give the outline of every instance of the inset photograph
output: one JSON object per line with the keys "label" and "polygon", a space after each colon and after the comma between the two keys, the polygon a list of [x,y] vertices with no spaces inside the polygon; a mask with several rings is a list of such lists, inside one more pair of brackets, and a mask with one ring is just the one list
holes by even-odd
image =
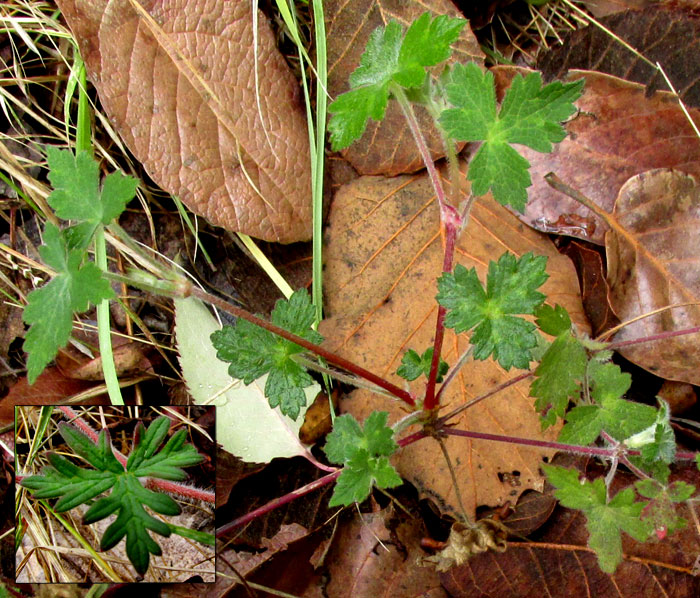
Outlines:
{"label": "inset photograph", "polygon": [[215,408],[198,406],[122,407],[21,406],[15,408],[16,486],[16,528],[17,532],[16,581],[22,583],[149,582],[168,583],[215,582],[215,550],[214,529],[215,477],[214,450]]}

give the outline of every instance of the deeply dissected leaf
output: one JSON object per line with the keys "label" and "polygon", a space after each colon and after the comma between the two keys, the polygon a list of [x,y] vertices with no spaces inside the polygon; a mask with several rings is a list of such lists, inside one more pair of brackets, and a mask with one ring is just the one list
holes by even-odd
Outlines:
{"label": "deeply dissected leaf", "polygon": [[[304,367],[294,361],[293,356],[303,351],[301,347],[245,320],[240,319],[234,327],[226,326],[212,333],[211,339],[220,360],[230,362],[229,371],[231,377],[243,380],[247,385],[266,374],[265,393],[271,408],[279,406],[282,413],[296,420],[301,410],[308,403],[304,389],[315,383]],[[298,290],[287,300],[279,300],[271,314],[271,322],[317,345],[324,338],[311,327],[315,319],[315,311],[305,290]]]}
{"label": "deeply dissected leaf", "polygon": [[39,250],[44,262],[57,271],[57,275],[46,285],[29,293],[23,316],[24,321],[31,326],[25,335],[24,349],[29,355],[27,363],[27,376],[31,384],[55,356],[59,349],[67,344],[72,329],[73,313],[87,310],[90,304],[98,304],[101,300],[112,298],[114,294],[108,281],[102,277],[101,271],[93,263],[84,263],[84,250],[68,248],[64,235],[52,223],[47,223],[44,232],[44,243]]}
{"label": "deeply dissected leaf", "polygon": [[361,502],[367,498],[374,483],[381,488],[393,487],[401,484],[402,480],[387,458],[399,448],[393,438],[393,430],[387,426],[388,413],[375,411],[369,415],[362,428],[352,415],[346,414],[335,418],[333,430],[328,436],[324,450],[330,461],[343,466],[343,471],[337,481],[329,506],[349,505],[355,502]]}
{"label": "deeply dissected leaf", "polygon": [[566,83],[554,82],[543,87],[540,73],[531,73],[527,77],[515,76],[497,115],[493,73],[483,73],[474,63],[465,65],[458,64],[452,69],[450,81],[446,86],[447,96],[452,108],[443,111],[439,121],[451,137],[460,141],[481,141],[482,145],[471,160],[468,177],[472,184],[472,193],[482,195],[491,190],[495,199],[503,205],[509,205],[522,213],[527,202],[527,189],[531,184],[527,161],[510,145],[514,143],[527,146],[539,152],[552,152],[552,144],[562,141],[567,133],[560,124],[577,110],[573,104],[581,94],[582,82]]}
{"label": "deeply dissected leaf", "polygon": [[546,280],[548,276],[545,271],[546,258],[528,253],[518,259],[510,253],[505,253],[496,261],[490,261],[486,287],[484,291],[474,268],[468,270],[458,263],[453,273],[444,273],[438,280],[438,290],[437,301],[449,310],[445,319],[445,326],[455,329],[456,334],[474,329],[470,340],[474,347],[474,358],[482,360],[492,355],[506,371],[513,366],[524,369],[528,367],[532,357],[530,350],[536,346],[535,325],[521,318],[513,317],[514,314],[531,314],[544,302],[545,296],[537,290]]}
{"label": "deeply dissected leaf", "polygon": [[[385,26],[394,19],[406,27],[427,10],[433,16],[464,17],[458,8],[448,0],[429,0],[419,3],[402,2],[398,3],[381,0],[359,0],[349,3],[338,0],[328,0],[323,4],[326,23],[329,71],[328,76],[328,86],[331,97],[335,98],[349,90],[349,76],[358,66],[371,34],[378,27]],[[424,165],[412,137],[403,114],[396,102],[389,102],[384,120],[379,123],[370,120],[362,138],[343,151],[343,155],[360,174],[384,174],[389,176],[418,170]],[[453,46],[453,55],[446,63],[474,61],[483,64],[484,56],[474,35],[466,25]],[[427,111],[418,106],[416,113],[431,154],[436,159],[444,155],[444,144]]]}
{"label": "deeply dissected leaf", "polygon": [[60,0],[59,6],[77,40],[91,80],[98,91],[102,105],[121,136],[152,178],[168,192],[178,196],[188,207],[217,225],[273,241],[288,242],[305,240],[311,237],[310,176],[308,137],[296,81],[276,47],[274,36],[263,17],[256,32],[253,28],[252,4],[236,2],[210,3],[203,0],[171,0],[142,3],[140,12],[130,0]]}
{"label": "deeply dissected leaf", "polygon": [[[196,404],[205,404],[213,401],[217,408],[216,432],[218,443],[227,451],[247,462],[266,463],[277,457],[289,457],[307,454],[306,448],[299,441],[299,432],[308,404],[320,390],[318,383],[303,390],[308,400],[301,408],[296,422],[276,409],[271,409],[264,393],[267,375],[245,386],[242,382],[232,382],[227,365],[216,358],[216,350],[209,338],[212,333],[220,329],[220,325],[203,304],[194,298],[175,299],[176,321],[176,337],[183,377]],[[203,362],[209,365],[205,368],[201,367]]]}
{"label": "deeply dissected leaf", "polygon": [[376,121],[383,120],[391,93],[390,88],[392,84],[407,88],[421,87],[426,77],[425,67],[437,65],[447,59],[451,52],[450,46],[457,38],[466,21],[441,15],[431,19],[429,12],[424,14],[414,21],[405,33],[399,22],[392,20],[384,27],[377,28],[370,36],[366,49],[361,58],[360,65],[349,77],[351,90],[341,95],[328,107],[333,116],[328,125],[333,150],[337,151],[345,148],[361,137],[370,118]]}
{"label": "deeply dissected leaf", "polygon": [[[331,208],[324,287],[329,317],[319,325],[329,348],[401,386],[406,382],[395,374],[406,349],[432,346],[437,311],[435,278],[443,263],[438,210],[429,181],[423,176],[386,179],[363,177],[340,189]],[[577,278],[569,260],[559,254],[551,243],[540,235],[522,227],[506,209],[487,197],[475,201],[470,223],[458,242],[455,260],[468,269],[475,267],[480,280],[487,279],[487,264],[507,250],[519,257],[529,252],[547,256],[548,279],[540,289],[551,303],[565,306],[580,332],[588,329],[575,289]],[[452,437],[444,440],[451,455],[460,455],[455,470],[467,512],[472,513],[477,506],[516,500],[518,495],[529,488],[541,489],[542,479],[537,469],[544,453]],[[522,437],[555,439],[558,427],[543,434],[528,391],[528,382],[515,384],[499,394],[498,401],[482,401],[454,420],[456,428],[516,435]],[[437,443],[418,443],[404,447],[391,459],[401,477],[414,484],[422,495],[436,498],[446,512],[459,511],[447,465]],[[495,360],[468,361],[440,398],[445,413],[511,379]],[[376,408],[389,412],[389,423],[406,416],[398,402],[385,400],[368,391],[359,390],[340,401],[340,410],[363,422]],[[451,365],[469,348],[469,338],[447,329],[442,356]],[[517,484],[508,483],[501,473],[517,471]],[[424,380],[411,384],[412,392],[424,391]]]}
{"label": "deeply dissected leaf", "polygon": [[140,477],[152,477],[170,480],[182,480],[187,476],[181,468],[197,464],[204,459],[191,444],[185,444],[186,430],[180,430],[170,438],[162,449],[158,451],[170,428],[170,419],[162,415],[152,421],[147,430],[139,421],[133,450],[124,468],[114,456],[108,433],[103,429],[95,446],[83,433],[64,423],[59,430],[67,444],[79,455],[85,458],[96,469],[82,469],[59,455],[49,453],[50,466],[45,467],[40,476],[30,476],[21,480],[20,484],[32,490],[36,498],[61,498],[54,507],[57,512],[67,511],[112,488],[109,495],[94,502],[84,515],[84,523],[94,523],[119,510],[117,518],[106,530],[101,540],[101,550],[107,550],[115,546],[126,536],[127,555],[138,573],[143,575],[149,567],[150,554],[161,555],[160,546],[152,539],[147,529],[167,537],[171,532],[167,524],[149,515],[144,509],[143,504],[160,514],[175,515],[180,513],[180,508],[170,496],[143,488]]}

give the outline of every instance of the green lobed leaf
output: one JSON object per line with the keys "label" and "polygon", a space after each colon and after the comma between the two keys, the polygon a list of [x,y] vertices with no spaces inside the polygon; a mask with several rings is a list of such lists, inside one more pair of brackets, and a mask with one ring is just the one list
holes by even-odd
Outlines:
{"label": "green lobed leaf", "polygon": [[83,263],[85,255],[82,250],[68,248],[64,237],[59,229],[48,222],[44,231],[44,244],[39,250],[44,262],[57,271],[57,275],[47,284],[29,293],[23,315],[23,321],[31,326],[25,335],[24,350],[28,353],[27,370],[28,381],[32,384],[47,364],[53,360],[59,349],[67,344],[72,329],[73,313],[86,311],[90,304],[98,304],[101,300],[112,298],[114,294],[108,281],[104,279],[100,270],[92,263]]}
{"label": "green lobed leaf", "polygon": [[434,66],[447,59],[451,53],[450,45],[457,39],[466,21],[441,15],[431,19],[429,13],[425,13],[414,21],[404,36],[402,26],[397,22],[391,19],[385,27],[379,27],[372,32],[358,67],[349,77],[351,90],[341,95],[327,108],[333,115],[328,124],[333,151],[340,151],[361,137],[370,118],[380,122],[384,117],[392,84],[407,88],[419,88],[426,79],[425,67]]}
{"label": "green lobed leaf", "polygon": [[388,413],[375,411],[369,415],[362,428],[352,415],[345,414],[335,419],[332,432],[328,436],[324,450],[330,461],[344,466],[343,471],[338,479],[329,506],[348,505],[366,499],[375,483],[381,488],[393,487],[402,483],[401,478],[387,459],[399,448],[393,438],[394,430],[387,426]]}
{"label": "green lobed leaf", "polygon": [[565,507],[581,510],[586,518],[586,526],[589,532],[589,546],[596,552],[601,569],[608,573],[613,573],[622,559],[622,553],[620,533],[623,531],[639,541],[646,541],[652,530],[651,524],[640,517],[647,503],[637,502],[633,488],[627,488],[619,492],[608,502],[604,481],[599,478],[592,482],[579,479],[579,471],[543,464],[546,477],[557,489],[554,494]]}
{"label": "green lobed leaf", "polygon": [[50,170],[48,177],[54,189],[47,200],[60,219],[81,221],[81,229],[75,229],[71,235],[71,246],[84,248],[90,240],[97,226],[101,224],[108,224],[122,213],[128,203],[135,195],[138,182],[135,178],[126,176],[119,172],[111,173],[104,179],[102,189],[99,188],[99,168],[97,163],[88,152],[80,151],[75,156],[71,150],[61,150],[52,146],[47,146],[47,160]]}
{"label": "green lobed leaf", "polygon": [[527,253],[518,258],[506,251],[497,262],[490,262],[485,291],[478,279],[475,268],[468,270],[458,263],[453,273],[444,273],[438,280],[438,302],[448,310],[444,324],[458,333],[475,328],[470,340],[474,348],[474,358],[483,360],[492,355],[506,371],[513,366],[524,369],[528,367],[532,357],[531,350],[538,345],[535,325],[513,314],[531,314],[543,303],[545,296],[537,290],[548,278],[545,268],[547,258]]}
{"label": "green lobed leaf", "polygon": [[394,468],[390,463],[387,457],[383,456],[375,458],[369,456],[369,452],[365,449],[360,449],[354,453],[353,457],[348,461],[338,479],[329,503],[329,507],[342,506],[348,506],[355,502],[360,503],[368,497],[374,483],[380,488],[386,488],[395,487],[401,484],[402,480]]}
{"label": "green lobed leaf", "polygon": [[536,397],[535,406],[538,411],[543,414],[543,429],[554,423],[556,417],[564,417],[569,401],[580,396],[581,389],[580,384],[585,378],[588,359],[585,349],[567,328],[552,343],[544,354],[535,372],[535,377],[530,389],[530,395]]}
{"label": "green lobed leaf", "polygon": [[[296,344],[273,334],[240,318],[234,327],[226,326],[210,335],[219,360],[230,362],[229,373],[233,378],[241,379],[246,385],[269,373],[265,386],[265,394],[272,408],[279,407],[282,413],[295,420],[308,401],[304,389],[313,384],[313,380],[306,370],[293,359],[294,354],[301,353],[304,349]],[[271,314],[271,322],[315,344],[322,342],[323,337],[311,327],[315,319],[315,311],[306,290],[297,290],[288,300],[279,300]]]}
{"label": "green lobed leaf", "polygon": [[[409,349],[404,355],[402,359],[402,365],[397,369],[397,374],[407,380],[412,381],[423,375],[429,377],[434,348],[430,347],[421,355],[412,349]],[[436,382],[441,383],[450,366],[440,357],[437,374]]]}
{"label": "green lobed leaf", "polygon": [[529,164],[510,144],[522,144],[540,152],[550,152],[553,144],[565,139],[565,131],[560,122],[572,115],[576,109],[573,104],[582,94],[583,80],[564,84],[557,81],[542,87],[541,75],[536,72],[523,77],[516,74],[497,114],[493,74],[482,70],[474,62],[465,65],[457,64],[452,70],[449,82],[446,86],[447,97],[453,108],[446,109],[440,117],[440,122],[450,137],[460,141],[481,141],[482,145],[471,160],[468,177],[472,182],[472,193],[482,195],[491,190],[497,202],[523,211],[527,201],[527,189],[532,183],[528,172]]}

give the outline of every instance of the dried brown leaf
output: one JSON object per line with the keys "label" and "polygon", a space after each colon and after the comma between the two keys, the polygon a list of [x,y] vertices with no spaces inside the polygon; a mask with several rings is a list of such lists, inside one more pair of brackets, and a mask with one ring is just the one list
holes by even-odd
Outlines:
{"label": "dried brown leaf", "polygon": [[[331,0],[324,3],[328,44],[328,76],[329,92],[333,98],[349,89],[348,77],[358,66],[370,35],[378,26],[384,26],[393,18],[405,27],[427,10],[436,16],[442,14],[457,18],[462,16],[458,9],[448,0],[437,0],[401,2],[382,0],[362,0],[351,2]],[[384,174],[389,176],[419,170],[424,166],[401,111],[395,102],[390,102],[384,120],[380,123],[370,121],[363,137],[343,152],[343,157],[347,159],[360,174]],[[474,35],[468,26],[463,29],[459,39],[453,46],[453,55],[450,61],[464,62],[473,61],[483,64],[484,56]],[[428,114],[424,109],[418,108],[417,114],[432,156],[436,159],[444,156],[443,143]]]}
{"label": "dried brown leaf", "polygon": [[[602,245],[607,225],[587,209],[549,186],[543,177],[553,171],[559,178],[582,193],[607,212],[611,212],[618,192],[630,177],[653,168],[673,168],[696,176],[700,175],[700,142],[673,95],[666,92],[658,92],[649,98],[645,97],[645,87],[608,75],[592,72],[570,71],[569,80],[583,78],[585,82],[583,96],[575,103],[581,112],[565,125],[569,135],[548,154],[539,153],[524,147],[518,148],[531,164],[530,174],[534,184],[527,190],[530,200],[522,218],[527,224],[539,230],[575,236]],[[516,73],[515,67],[495,67],[494,71],[501,93]],[[700,110],[691,109],[690,113],[696,122],[700,122]],[[571,227],[572,221],[580,225]],[[580,222],[589,222],[583,227]]]}
{"label": "dried brown leaf", "polygon": [[375,598],[379,596],[390,596],[394,598],[446,598],[447,594],[441,586],[438,575],[433,568],[417,566],[416,560],[424,555],[419,546],[423,528],[418,520],[411,520],[399,524],[394,535],[386,528],[389,514],[385,512],[356,514],[354,518],[340,526],[332,548],[328,556],[330,582],[326,588],[326,597],[331,598]]}
{"label": "dried brown leaf", "polygon": [[[623,187],[616,202],[606,243],[611,304],[618,317],[625,322],[673,305],[692,304],[662,311],[624,326],[614,337],[614,341],[623,341],[700,326],[700,188],[693,177],[669,170],[659,169],[632,177]],[[700,385],[700,333],[619,348],[626,358],[659,376]]]}
{"label": "dried brown leaf", "polygon": [[152,178],[165,190],[179,197],[191,209],[216,225],[268,240],[287,243],[311,237],[310,171],[308,138],[296,81],[275,46],[274,36],[261,17],[257,34],[259,95],[257,102],[254,81],[253,15],[250,2],[208,2],[204,0],[149,0],[138,3],[134,0],[59,0],[59,6],[80,45],[81,53],[104,108],[118,132]]}
{"label": "dried brown leaf", "polygon": [[[326,287],[329,317],[321,326],[329,348],[402,386],[404,381],[394,375],[404,352],[410,348],[422,352],[432,344],[437,310],[437,278],[442,268],[442,249],[437,208],[432,188],[424,175],[389,178],[363,177],[341,189],[333,201],[328,232]],[[550,302],[564,305],[580,329],[588,330],[579,297],[575,271],[569,259],[559,254],[549,239],[521,224],[512,214],[489,198],[481,198],[472,210],[471,222],[459,241],[455,260],[469,268],[474,266],[483,281],[490,260],[496,260],[506,249],[518,255],[529,251],[548,256],[549,279],[542,289]],[[512,503],[527,488],[543,489],[538,467],[543,452],[451,437],[445,441],[454,462],[466,508],[472,515],[478,505]],[[527,379],[462,414],[456,422],[458,428],[534,438],[542,437]],[[432,497],[444,511],[457,511],[457,503],[443,455],[437,443],[428,439],[401,449],[394,461],[401,475],[416,486],[422,495]],[[505,372],[492,360],[467,363],[443,399],[448,411],[514,377],[518,372]],[[340,407],[363,421],[373,409],[388,410],[392,422],[406,414],[398,403],[358,389]],[[447,332],[443,357],[452,365],[467,348],[467,338]],[[498,473],[519,471],[517,486]],[[558,430],[551,429],[544,436],[553,440]],[[416,392],[422,390],[420,379],[412,385]]]}
{"label": "dried brown leaf", "polygon": [[670,91],[661,73],[652,65],[659,63],[685,104],[700,109],[700,22],[685,11],[655,5],[639,10],[630,10],[599,19],[600,23],[646,58],[651,64],[644,61],[616,40],[613,36],[596,25],[591,25],[569,33],[562,39],[562,44],[540,58],[537,65],[546,80],[563,77],[569,69],[599,71],[648,86],[648,95],[657,89]]}

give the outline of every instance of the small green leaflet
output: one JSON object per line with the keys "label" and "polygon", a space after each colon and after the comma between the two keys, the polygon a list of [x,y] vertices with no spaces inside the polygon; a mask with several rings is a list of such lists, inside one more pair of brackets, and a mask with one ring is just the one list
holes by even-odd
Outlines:
{"label": "small green leaflet", "polygon": [[54,507],[57,512],[64,512],[82,504],[111,488],[109,495],[94,502],[84,515],[84,522],[89,525],[119,511],[117,518],[107,529],[101,540],[101,550],[109,550],[125,536],[127,554],[137,572],[143,576],[148,568],[150,554],[161,555],[161,549],[149,534],[150,530],[167,537],[171,534],[168,525],[150,515],[143,509],[144,504],[159,514],[174,515],[180,514],[180,508],[170,496],[143,488],[138,478],[151,477],[169,480],[184,480],[187,474],[181,468],[198,464],[204,459],[192,445],[185,444],[186,430],[182,429],[173,435],[159,452],[158,450],[171,428],[169,418],[162,416],[154,420],[146,431],[140,422],[137,427],[135,444],[125,469],[114,456],[107,430],[101,432],[96,446],[83,433],[67,424],[60,424],[59,430],[67,444],[79,455],[88,461],[96,469],[82,469],[60,455],[49,453],[50,466],[43,467],[42,475],[24,478],[19,484],[31,490],[35,498],[61,498]]}
{"label": "small green leaflet", "polygon": [[566,423],[560,432],[558,440],[564,443],[586,445],[594,442],[603,430],[619,441],[622,441],[654,425],[657,419],[657,410],[650,406],[632,402],[620,398],[628,390],[631,383],[630,375],[622,372],[616,364],[591,361],[588,367],[588,374],[592,383],[591,393],[595,404],[574,407],[566,415]]}
{"label": "small green leaflet", "polygon": [[542,426],[544,430],[556,422],[557,417],[563,418],[570,400],[580,395],[580,382],[584,380],[588,361],[585,348],[571,333],[571,321],[565,309],[558,305],[554,308],[544,305],[537,312],[536,323],[544,333],[558,335],[544,354],[535,372],[535,379],[531,386],[530,395],[536,397],[535,407],[542,414]]}
{"label": "small green leaflet", "polygon": [[522,144],[540,152],[552,152],[552,144],[562,141],[566,134],[560,123],[577,111],[573,104],[582,94],[583,80],[565,84],[555,81],[543,87],[540,72],[534,72],[526,76],[516,75],[497,114],[494,78],[491,72],[483,72],[474,62],[465,65],[459,64],[452,69],[450,82],[446,86],[448,101],[455,107],[443,111],[439,121],[450,137],[459,141],[482,141],[482,145],[471,160],[468,177],[472,184],[472,192],[479,197],[491,190],[495,199],[503,205],[509,205],[522,212],[527,202],[527,189],[532,183],[528,172],[529,164],[510,144]]}
{"label": "small green leaflet", "polygon": [[620,534],[623,531],[639,541],[645,541],[652,531],[652,524],[639,518],[647,503],[643,502],[636,502],[635,493],[632,488],[627,488],[619,492],[608,502],[606,498],[606,488],[603,480],[599,478],[591,482],[587,480],[579,481],[579,474],[576,470],[547,465],[543,465],[547,478],[558,490],[554,493],[563,506],[582,511],[586,518],[586,524],[589,534],[589,546],[596,552],[601,570],[612,574],[622,560],[622,548]]}
{"label": "small green leaflet", "polygon": [[537,337],[534,324],[512,314],[533,314],[546,297],[537,290],[549,277],[545,270],[547,258],[526,253],[519,259],[507,251],[495,262],[490,262],[485,291],[473,267],[470,271],[458,263],[453,273],[444,273],[438,280],[438,302],[448,310],[444,324],[458,333],[475,328],[470,340],[474,348],[474,358],[483,360],[492,355],[504,369],[516,368],[527,369],[531,360],[531,349],[537,345]]}
{"label": "small green leaflet", "polygon": [[28,382],[32,384],[48,363],[53,360],[59,349],[67,344],[72,329],[73,313],[86,311],[91,303],[96,304],[102,300],[112,298],[114,294],[108,281],[102,277],[101,271],[92,262],[84,263],[85,253],[83,249],[69,249],[64,236],[52,223],[47,223],[44,232],[44,244],[39,249],[40,254],[45,263],[56,271],[57,275],[46,285],[29,293],[23,315],[23,321],[31,326],[25,336],[24,349],[28,354],[27,369]]}
{"label": "small green leaflet", "polygon": [[[239,319],[234,327],[226,326],[210,335],[219,360],[230,362],[229,373],[233,378],[240,379],[247,385],[269,372],[265,387],[265,394],[272,408],[279,406],[282,413],[295,421],[308,400],[303,390],[315,382],[303,367],[294,361],[293,356],[302,352],[303,348],[245,320]],[[271,313],[271,322],[315,344],[322,343],[323,337],[311,327],[315,319],[315,310],[306,291],[298,290],[287,300],[279,300]]]}
{"label": "small green leaflet", "polygon": [[54,189],[48,198],[48,202],[60,219],[78,221],[67,233],[70,246],[83,248],[87,246],[98,226],[108,224],[122,213],[129,201],[134,197],[139,182],[134,178],[126,176],[119,172],[111,173],[104,178],[101,190],[99,186],[99,165],[86,151],[79,152],[76,157],[71,150],[61,150],[51,146],[47,146],[47,159],[50,170],[49,179]]}
{"label": "small green leaflet", "polygon": [[695,486],[679,480],[669,485],[663,484],[656,480],[647,478],[636,482],[635,487],[639,494],[651,500],[642,511],[641,518],[650,522],[659,540],[663,539],[667,535],[684,528],[688,524],[685,519],[677,515],[674,504],[688,500],[695,492]]}
{"label": "small green leaflet", "polygon": [[424,14],[413,22],[404,36],[401,25],[392,19],[385,27],[378,27],[370,36],[366,49],[361,58],[360,65],[349,77],[351,90],[339,96],[327,109],[334,114],[328,124],[333,152],[343,149],[361,137],[370,118],[380,122],[384,117],[392,85],[398,85],[404,88],[416,88],[421,86],[427,77],[425,67],[437,65],[447,59],[451,53],[450,45],[456,41],[466,21],[441,15],[431,19],[429,12]]}
{"label": "small green leaflet", "polygon": [[[434,348],[430,347],[421,355],[412,349],[409,349],[404,355],[402,359],[402,365],[397,369],[397,374],[407,380],[412,381],[422,375],[429,376],[433,355]],[[441,358],[439,362],[436,380],[437,383],[442,382],[444,376],[449,369],[449,365]]]}
{"label": "small green leaflet", "polygon": [[337,481],[329,506],[347,506],[355,502],[363,502],[368,496],[374,483],[381,488],[395,487],[403,482],[388,458],[399,448],[393,439],[393,430],[387,426],[388,413],[375,411],[370,414],[362,428],[352,415],[347,414],[336,417],[332,431],[328,436],[324,450],[328,458],[333,463],[343,465],[343,470]]}

